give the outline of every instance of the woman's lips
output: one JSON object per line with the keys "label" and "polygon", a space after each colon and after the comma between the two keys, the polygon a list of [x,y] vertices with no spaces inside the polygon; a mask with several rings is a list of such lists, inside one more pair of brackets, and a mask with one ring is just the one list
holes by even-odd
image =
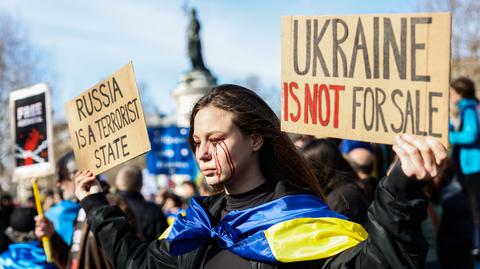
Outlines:
{"label": "woman's lips", "polygon": [[207,168],[209,169],[202,169],[202,174],[203,172],[204,176],[212,176],[216,174],[216,169],[212,168]]}

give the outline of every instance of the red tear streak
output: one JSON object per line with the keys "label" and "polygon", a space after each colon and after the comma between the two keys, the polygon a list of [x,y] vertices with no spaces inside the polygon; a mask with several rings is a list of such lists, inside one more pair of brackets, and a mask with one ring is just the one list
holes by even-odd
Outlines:
{"label": "red tear streak", "polygon": [[220,182],[220,176],[222,173],[222,168],[220,162],[218,158],[218,155],[217,144],[212,144],[213,146],[213,153],[215,156],[216,174],[217,174],[218,182],[219,184]]}
{"label": "red tear streak", "polygon": [[230,153],[228,147],[224,141],[220,141],[219,144],[222,149],[223,150],[228,164],[231,171],[232,177],[235,173],[235,167]]}

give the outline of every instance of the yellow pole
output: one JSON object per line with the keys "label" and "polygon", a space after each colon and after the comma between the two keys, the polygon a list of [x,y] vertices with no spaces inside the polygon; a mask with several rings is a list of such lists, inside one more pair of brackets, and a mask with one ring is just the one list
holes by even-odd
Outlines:
{"label": "yellow pole", "polygon": [[[41,218],[45,217],[44,216],[40,198],[39,193],[37,179],[32,179],[31,181],[33,189],[34,198],[37,210],[38,216]],[[47,262],[51,262],[51,246],[50,241],[48,236],[44,236],[41,238],[43,245],[43,246],[47,260]]]}

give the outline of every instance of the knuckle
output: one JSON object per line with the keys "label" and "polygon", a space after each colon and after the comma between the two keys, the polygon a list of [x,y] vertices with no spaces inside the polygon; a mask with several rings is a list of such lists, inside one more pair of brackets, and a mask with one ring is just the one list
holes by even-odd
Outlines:
{"label": "knuckle", "polygon": [[419,149],[423,151],[424,150],[429,148],[426,144],[420,141],[417,141],[415,144],[415,146]]}
{"label": "knuckle", "polygon": [[408,147],[407,146],[404,150],[406,153],[410,155],[413,154],[414,150],[414,148]]}
{"label": "knuckle", "polygon": [[397,148],[396,153],[399,157],[403,157],[407,156],[406,152],[404,150]]}
{"label": "knuckle", "polygon": [[410,148],[408,152],[409,154],[410,155],[415,156],[419,156],[420,154],[418,150],[413,148],[411,148],[411,150]]}
{"label": "knuckle", "polygon": [[419,147],[419,149],[421,152],[426,154],[430,154],[431,151],[429,147],[423,146],[425,147]]}

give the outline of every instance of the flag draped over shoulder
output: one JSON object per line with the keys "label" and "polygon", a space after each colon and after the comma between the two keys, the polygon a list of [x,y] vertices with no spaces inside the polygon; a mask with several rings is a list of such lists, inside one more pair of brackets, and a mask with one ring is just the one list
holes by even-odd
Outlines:
{"label": "flag draped over shoulder", "polygon": [[320,259],[330,257],[356,245],[366,239],[368,235],[361,225],[350,221],[344,216],[330,210],[326,204],[318,197],[306,194],[299,195],[288,195],[250,209],[230,211],[216,226],[212,226],[207,213],[201,205],[202,196],[193,198],[185,216],[178,215],[173,225],[168,228],[160,238],[170,242],[170,255],[182,255],[202,246],[212,239],[216,239],[220,247],[228,250],[246,259],[270,263],[281,262],[293,262]]}

